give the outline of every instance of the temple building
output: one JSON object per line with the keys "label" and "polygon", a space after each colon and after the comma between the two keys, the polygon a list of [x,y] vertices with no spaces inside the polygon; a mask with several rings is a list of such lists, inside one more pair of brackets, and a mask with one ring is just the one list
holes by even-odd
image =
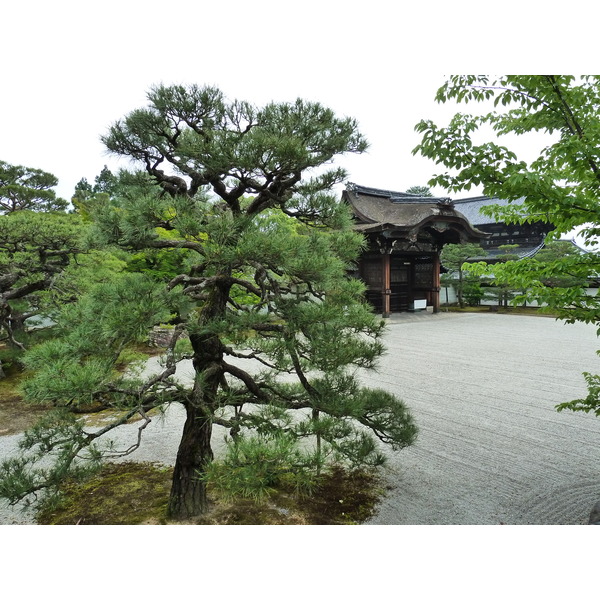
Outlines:
{"label": "temple building", "polygon": [[[539,221],[525,224],[509,224],[497,221],[493,218],[482,214],[481,209],[487,206],[506,206],[510,203],[506,200],[481,196],[471,198],[454,200],[455,207],[463,215],[479,230],[489,235],[480,242],[483,251],[481,256],[474,260],[483,260],[490,263],[496,262],[501,256],[507,252],[502,246],[517,246],[509,252],[521,259],[534,256],[544,245],[545,236],[554,228],[551,224]],[[511,202],[512,206],[522,204],[523,199]]]}
{"label": "temple building", "polygon": [[552,227],[547,224],[508,225],[481,214],[479,209],[490,204],[506,204],[506,201],[482,196],[454,201],[449,198],[426,197],[357,185],[349,182],[341,197],[350,207],[355,217],[355,229],[366,236],[367,246],[358,262],[356,274],[367,285],[367,300],[386,318],[392,313],[430,308],[436,313],[440,306],[440,252],[445,244],[474,243],[482,245],[481,260],[495,261],[504,251],[500,246],[518,244],[512,252],[520,257],[533,256],[543,245],[545,236]]}

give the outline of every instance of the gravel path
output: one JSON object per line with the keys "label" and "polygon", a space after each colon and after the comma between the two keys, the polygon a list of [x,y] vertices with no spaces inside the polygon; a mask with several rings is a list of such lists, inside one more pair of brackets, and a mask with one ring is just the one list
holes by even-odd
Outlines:
{"label": "gravel path", "polygon": [[416,445],[390,456],[388,477],[393,487],[371,524],[586,524],[592,507],[600,497],[600,420],[591,414],[554,411],[557,403],[587,395],[582,371],[600,372],[600,363],[595,353],[599,345],[594,327],[581,324],[567,325],[549,318],[487,314],[441,313],[437,315],[417,315],[392,322],[386,337],[387,353],[378,372],[364,377],[369,383],[395,392],[409,404],[421,430]]}
{"label": "gravel path", "polygon": [[[592,415],[554,411],[555,404],[587,393],[581,371],[600,372],[600,363],[595,353],[599,343],[593,326],[566,325],[549,318],[487,314],[404,314],[391,319],[386,338],[387,352],[377,373],[367,373],[362,376],[371,386],[386,388],[405,400],[412,410],[421,432],[415,445],[397,453],[391,453],[386,475],[392,488],[370,524],[586,524],[592,505],[600,498],[600,420]],[[174,463],[183,416],[180,406],[172,406],[164,419],[155,418],[145,432],[142,447],[133,455],[136,460]],[[32,523],[31,515],[0,504],[0,524]],[[120,428],[116,441],[125,449],[136,439],[137,425]],[[14,453],[19,436],[4,436],[0,438],[0,457]],[[218,446],[223,434],[217,430],[213,438]]]}

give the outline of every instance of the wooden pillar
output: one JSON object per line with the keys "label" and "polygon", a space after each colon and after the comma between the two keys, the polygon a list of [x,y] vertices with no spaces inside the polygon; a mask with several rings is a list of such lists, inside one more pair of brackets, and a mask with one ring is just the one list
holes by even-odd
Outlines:
{"label": "wooden pillar", "polygon": [[441,287],[440,282],[440,272],[441,268],[439,252],[435,252],[433,259],[433,269],[432,296],[433,312],[435,313],[439,312],[440,306],[440,291]]}
{"label": "wooden pillar", "polygon": [[382,255],[382,281],[383,285],[382,294],[382,317],[387,318],[390,316],[391,312],[390,308],[391,284],[391,258],[389,253],[384,251]]}

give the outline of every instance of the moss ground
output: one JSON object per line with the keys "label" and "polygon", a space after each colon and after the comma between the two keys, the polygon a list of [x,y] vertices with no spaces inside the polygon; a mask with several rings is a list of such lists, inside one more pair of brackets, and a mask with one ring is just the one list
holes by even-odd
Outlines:
{"label": "moss ground", "polygon": [[[63,499],[59,507],[49,508],[38,514],[38,523],[43,524],[72,525],[100,525],[169,524],[166,513],[172,469],[148,463],[121,463],[106,465],[99,474],[84,483],[70,483],[65,486]],[[323,476],[315,493],[308,497],[300,497],[287,490],[278,490],[267,502],[257,503],[250,500],[228,502],[213,496],[211,510],[201,519],[186,524],[212,525],[355,524],[363,522],[372,514],[384,490],[375,475],[362,472],[349,472],[338,467]]]}
{"label": "moss ground", "polygon": [[19,391],[19,386],[23,379],[23,373],[14,369],[8,372],[6,377],[0,380],[0,435],[11,435],[22,432],[35,424],[48,408],[28,404],[23,401]]}

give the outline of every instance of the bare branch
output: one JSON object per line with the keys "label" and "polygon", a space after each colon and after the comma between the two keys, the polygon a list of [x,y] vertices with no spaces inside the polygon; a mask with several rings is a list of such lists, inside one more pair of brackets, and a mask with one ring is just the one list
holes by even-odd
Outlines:
{"label": "bare branch", "polygon": [[247,372],[240,368],[223,361],[222,365],[225,372],[228,373],[243,382],[246,387],[251,393],[256,400],[254,401],[270,402],[270,397],[265,392],[263,386],[254,380],[254,378]]}
{"label": "bare branch", "polygon": [[141,443],[143,430],[151,423],[151,419],[147,415],[142,406],[137,412],[140,414],[144,422],[140,426],[138,429],[137,439],[136,443],[132,445],[126,450],[112,453],[104,454],[108,458],[124,457],[132,453],[140,447]]}
{"label": "bare branch", "polygon": [[[229,355],[238,358],[252,360],[256,360],[259,362],[272,369],[279,369],[274,365],[268,362],[255,352],[249,354],[245,354],[239,353],[235,351],[230,347],[225,347],[224,352]],[[283,372],[291,372],[290,370],[282,371]]]}

